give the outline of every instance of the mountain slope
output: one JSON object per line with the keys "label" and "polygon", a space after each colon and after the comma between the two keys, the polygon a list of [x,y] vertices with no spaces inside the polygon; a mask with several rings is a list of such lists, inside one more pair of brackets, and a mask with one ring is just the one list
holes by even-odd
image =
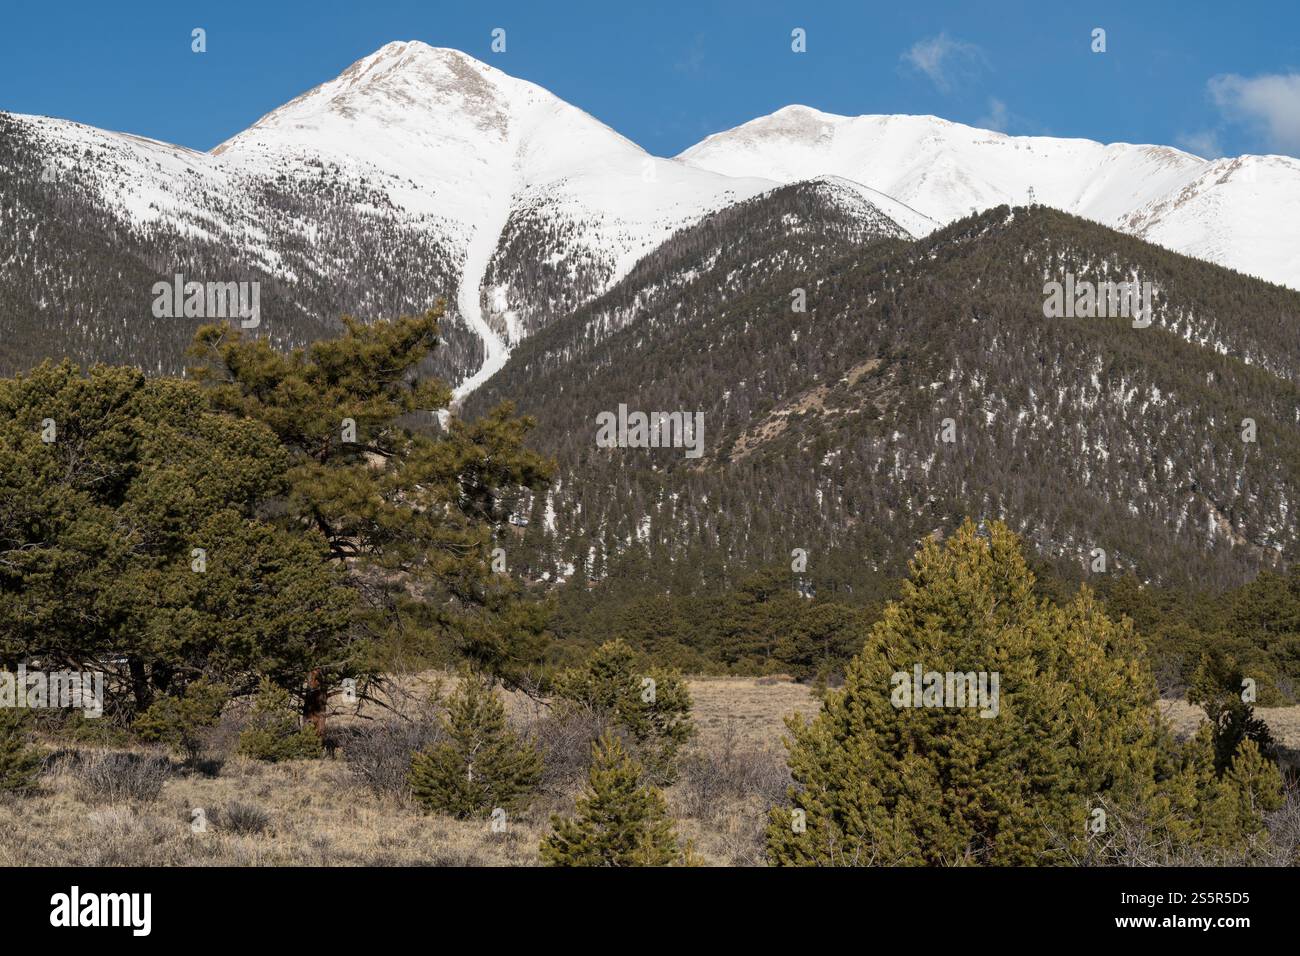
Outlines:
{"label": "mountain slope", "polygon": [[654,158],[597,120],[545,91],[456,51],[400,42],[387,45],[281,107],[207,154],[55,119],[0,114],[0,265],[0,359],[8,372],[48,356],[132,362],[157,373],[181,370],[184,346],[201,318],[156,320],[150,312],[152,283],[181,273],[196,281],[257,281],[263,286],[261,331],[281,346],[297,345],[335,329],[341,312],[367,317],[424,310],[440,298],[447,303],[443,346],[425,370],[453,382],[461,399],[502,367],[517,343],[600,295],[675,232],[719,210],[794,182],[818,181],[831,189],[843,211],[869,226],[882,214],[911,235],[923,235],[977,207],[1035,199],[1248,273],[1296,284],[1300,273],[1300,163],[1279,156],[1209,162],[1173,149],[1005,136],[922,116],[841,117],[795,106],[710,138],[673,160]]}
{"label": "mountain slope", "polygon": [[[305,325],[331,326],[343,310],[373,317],[397,302],[403,310],[422,310],[440,296],[450,304],[444,332],[451,342],[437,371],[467,390],[500,366],[514,341],[604,288],[676,229],[719,207],[773,187],[771,182],[727,177],[650,155],[599,122],[535,85],[508,76],[464,54],[416,43],[391,43],[277,110],[207,154],[55,120],[9,116],[14,153],[29,151],[0,173],[0,195],[15,194],[21,174],[27,202],[50,206],[55,193],[74,188],[85,215],[145,238],[122,254],[146,260],[169,278],[185,260],[184,244],[211,245],[221,271],[197,280],[259,279],[281,287],[265,316],[267,333],[291,344],[304,341]],[[105,313],[82,301],[83,319],[101,324],[148,327],[149,283],[120,295]],[[360,249],[383,232],[409,246],[417,262],[405,262],[401,249],[385,248],[368,259]],[[555,273],[548,285],[524,282],[521,248]],[[181,365],[175,349],[167,348],[158,367],[173,372]],[[339,287],[361,284],[383,292],[342,295]]]}
{"label": "mountain slope", "polygon": [[1296,288],[1300,282],[1300,161],[1279,157],[1244,157],[1211,162],[1170,147],[1096,143],[1090,140],[1015,136],[969,127],[930,116],[838,116],[802,106],[792,106],[707,138],[679,155],[680,161],[732,176],[757,176],[787,182],[823,175],[842,176],[883,192],[943,224],[995,205],[1039,203],[1137,234],[1160,245]]}
{"label": "mountain slope", "polygon": [[[1204,586],[1237,582],[1296,553],[1300,488],[1300,294],[1244,277],[1047,208],[996,209],[955,223],[914,244],[885,238],[864,242],[787,219],[789,204],[805,201],[796,188],[741,204],[724,230],[713,233],[711,219],[684,231],[607,294],[527,342],[467,406],[472,412],[509,397],[540,420],[537,443],[560,460],[561,484],[547,499],[530,503],[524,561],[533,573],[604,580],[630,560],[676,589],[713,587],[758,564],[788,563],[792,548],[809,549],[809,573],[824,587],[864,587],[877,574],[897,574],[920,536],[953,527],[964,515],[1005,518],[1044,554],[1079,573],[1096,547],[1107,553],[1108,569]],[[1152,325],[1139,329],[1123,318],[1044,319],[1044,283],[1069,273],[1088,281],[1148,280],[1154,285]],[[633,410],[703,412],[705,455],[690,460],[680,448],[597,448],[597,416],[622,404]],[[791,312],[795,288],[807,290],[808,313]],[[724,235],[755,235],[754,245],[737,249]],[[1246,417],[1256,422],[1257,442],[1241,440]]]}

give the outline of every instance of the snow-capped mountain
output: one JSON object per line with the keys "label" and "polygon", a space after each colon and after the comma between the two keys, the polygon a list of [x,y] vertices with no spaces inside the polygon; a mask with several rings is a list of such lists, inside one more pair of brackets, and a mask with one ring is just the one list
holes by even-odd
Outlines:
{"label": "snow-capped mountain", "polygon": [[458,391],[465,393],[498,369],[530,324],[519,313],[529,310],[528,292],[501,281],[484,290],[483,282],[497,249],[527,220],[546,219],[548,227],[535,253],[552,266],[561,265],[570,281],[582,282],[584,270],[602,274],[593,292],[613,281],[675,230],[711,210],[773,187],[771,182],[721,175],[652,156],[597,120],[532,83],[516,79],[458,51],[394,42],[349,67],[344,73],[265,116],[249,129],[214,149],[212,157],[227,166],[297,176],[319,161],[335,163],[353,177],[377,187],[404,213],[423,218],[447,240],[460,265],[458,311],[487,343],[487,361]]}
{"label": "snow-capped mountain", "polygon": [[[771,181],[721,175],[651,155],[587,114],[531,83],[517,79],[457,51],[410,42],[388,44],[330,81],[305,93],[206,154],[58,120],[21,117],[57,168],[54,175],[89,174],[104,204],[135,225],[173,228],[184,235],[233,246],[265,271],[292,282],[304,265],[283,260],[285,242],[310,249],[308,271],[330,274],[350,272],[349,249],[310,208],[291,209],[275,199],[284,192],[340,195],[350,214],[372,222],[388,221],[420,234],[443,261],[453,314],[483,340],[485,361],[457,389],[463,394],[502,366],[513,342],[547,321],[541,312],[571,309],[609,285],[673,232],[710,211],[777,186]],[[554,274],[550,283],[515,284],[509,266],[493,260],[513,243]],[[88,148],[97,158],[88,171],[81,161]],[[539,288],[553,292],[545,302],[536,299]],[[483,287],[490,268],[495,282]]]}
{"label": "snow-capped mountain", "polygon": [[[433,373],[450,378],[462,398],[504,365],[514,344],[604,293],[675,233],[720,210],[799,181],[817,181],[820,196],[877,234],[919,237],[954,219],[1003,203],[1037,202],[1094,219],[1166,246],[1292,286],[1300,286],[1300,162],[1280,156],[1207,161],[1172,148],[1005,136],[925,116],[839,117],[796,105],[711,137],[673,159],[659,158],[537,85],[513,77],[458,51],[398,41],[385,46],[206,153],[58,119],[0,114],[10,145],[0,166],[0,195],[17,200],[0,214],[15,245],[0,279],[7,342],[31,337],[26,327],[61,331],[0,358],[18,366],[39,354],[137,362],[157,371],[176,371],[191,328],[149,315],[152,278],[205,269],[216,279],[260,278],[269,289],[263,331],[280,345],[299,344],[330,328],[342,311],[367,317],[422,309],[443,297],[449,305]],[[73,233],[81,251],[67,255]]]}
{"label": "snow-capped mountain", "polygon": [[1300,161],[1280,156],[1250,156],[1210,161],[1170,147],[1099,143],[1088,140],[1016,136],[969,127],[930,116],[883,115],[841,116],[802,106],[791,106],[710,137],[677,156],[684,163],[732,176],[754,176],[789,183],[822,175],[836,175],[881,192],[942,224],[1000,204],[1019,205],[1036,202],[1127,231],[1168,248],[1300,289]]}

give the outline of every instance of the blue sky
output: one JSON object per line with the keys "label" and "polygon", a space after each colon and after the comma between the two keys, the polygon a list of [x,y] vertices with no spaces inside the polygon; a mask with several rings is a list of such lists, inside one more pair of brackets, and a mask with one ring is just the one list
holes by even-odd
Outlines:
{"label": "blue sky", "polygon": [[[456,48],[546,87],[659,155],[672,155],[705,136],[796,102],[838,113],[927,113],[1008,132],[1180,145],[1206,155],[1272,151],[1300,155],[1300,2],[1289,0],[1226,3],[1195,0],[1128,0],[1124,2],[766,2],[639,3],[635,2],[441,2],[437,0],[289,0],[8,2],[0,13],[0,110],[53,115],[206,150],[390,40],[416,39]],[[196,26],[207,30],[207,53],[192,54],[190,34]],[[807,53],[791,52],[791,30],[807,31]],[[1106,53],[1091,52],[1091,31],[1106,29]],[[506,30],[506,52],[491,52],[491,30]]]}

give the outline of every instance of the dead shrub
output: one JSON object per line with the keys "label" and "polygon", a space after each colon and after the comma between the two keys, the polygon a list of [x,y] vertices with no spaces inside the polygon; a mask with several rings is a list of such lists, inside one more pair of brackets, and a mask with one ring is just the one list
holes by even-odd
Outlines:
{"label": "dead shrub", "polygon": [[685,813],[698,819],[709,820],[719,815],[728,805],[738,802],[753,802],[765,808],[782,803],[791,780],[783,755],[772,751],[743,745],[733,718],[728,717],[718,740],[714,743],[696,745],[683,760],[681,780],[674,792]]}
{"label": "dead shrub", "polygon": [[404,799],[410,796],[409,775],[413,754],[444,742],[445,732],[441,723],[431,715],[411,720],[387,720],[360,728],[351,728],[341,742],[344,757],[349,769],[358,781],[375,793]]}
{"label": "dead shrub", "polygon": [[539,713],[528,723],[527,735],[532,737],[542,751],[544,764],[541,788],[549,793],[566,793],[581,788],[586,779],[592,757],[592,745],[610,726],[609,720],[587,707],[565,706],[558,708],[553,707]]}
{"label": "dead shrub", "polygon": [[81,756],[73,770],[77,778],[77,795],[83,802],[94,804],[108,804],[134,802],[149,803],[157,799],[170,772],[170,762],[162,755],[119,751],[104,751]]}
{"label": "dead shrub", "polygon": [[269,813],[257,805],[233,800],[217,813],[215,823],[219,829],[240,835],[260,835],[269,829],[271,817]]}

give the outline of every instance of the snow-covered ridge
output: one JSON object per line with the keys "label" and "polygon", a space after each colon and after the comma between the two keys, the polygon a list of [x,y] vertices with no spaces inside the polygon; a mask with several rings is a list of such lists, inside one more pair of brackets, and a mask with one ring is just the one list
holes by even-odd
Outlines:
{"label": "snow-covered ridge", "polygon": [[[708,213],[779,185],[769,180],[726,176],[651,155],[597,120],[536,85],[508,75],[458,51],[434,48],[419,42],[390,43],[337,76],[294,99],[206,154],[60,120],[17,117],[38,127],[44,148],[74,165],[88,142],[112,161],[99,164],[94,176],[105,206],[136,224],[159,223],[237,246],[274,271],[277,254],[259,223],[270,213],[257,199],[267,185],[335,189],[340,182],[358,196],[357,211],[427,230],[460,268],[459,287],[451,303],[455,316],[484,340],[487,361],[479,370],[466,369],[456,391],[459,398],[502,366],[509,356],[511,315],[529,294],[528,288],[492,289],[505,300],[505,310],[484,309],[484,278],[514,210],[543,210],[548,222],[539,240],[563,246],[539,250],[545,259],[595,262],[602,282],[590,292],[596,295],[677,230]],[[346,268],[338,250],[322,251],[322,268]],[[314,224],[303,220],[296,229],[310,239]]]}
{"label": "snow-covered ridge", "polygon": [[[654,157],[601,122],[534,84],[517,79],[459,51],[395,41],[356,62],[339,76],[305,92],[207,153],[55,119],[15,116],[32,131],[49,161],[69,175],[91,176],[105,208],[136,225],[158,225],[234,248],[269,272],[294,281],[279,244],[292,235],[308,248],[306,268],[324,274],[349,274],[349,249],[330,242],[328,224],[312,221],[311,205],[285,205],[283,195],[325,191],[342,199],[361,221],[394,224],[425,237],[452,276],[447,285],[452,316],[485,342],[483,367],[461,369],[455,393],[461,398],[504,364],[518,339],[606,289],[676,231],[719,209],[793,182],[818,179],[850,214],[870,223],[883,215],[914,237],[993,204],[1039,202],[1097,220],[1171,248],[1300,288],[1300,162],[1283,157],[1249,157],[1211,162],[1175,149],[1039,137],[1012,137],[924,116],[838,116],[795,105],[710,137],[673,159]],[[539,293],[526,274],[539,263],[552,269],[550,295]]]}
{"label": "snow-covered ridge", "polygon": [[840,116],[797,104],[709,137],[677,156],[685,163],[729,175],[759,176],[787,183],[825,175],[841,176],[887,195],[942,224],[999,204],[1022,205],[1034,201],[1126,231],[1168,248],[1300,289],[1300,161],[1282,156],[1248,156],[1210,161],[1168,146],[1104,144],[1085,139],[1015,136],[970,127],[931,116],[882,115]]}

